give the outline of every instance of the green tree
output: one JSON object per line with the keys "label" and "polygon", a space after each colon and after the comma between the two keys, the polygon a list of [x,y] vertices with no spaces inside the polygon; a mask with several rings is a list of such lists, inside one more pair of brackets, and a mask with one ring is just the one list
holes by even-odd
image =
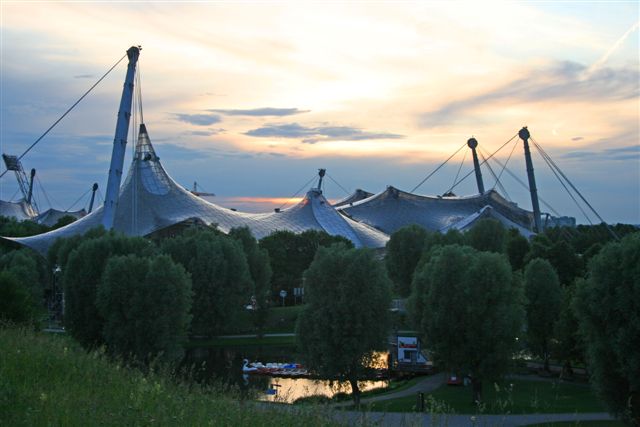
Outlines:
{"label": "green tree", "polygon": [[158,255],[146,258],[133,255],[110,257],[106,265],[97,294],[96,305],[105,321],[103,330],[104,338],[110,353],[146,364],[157,358],[169,363],[179,361],[183,355],[183,344],[186,340],[190,319],[189,311],[191,306],[191,282],[183,267],[175,263],[166,255]]}
{"label": "green tree", "polygon": [[36,302],[34,301],[31,293],[15,275],[11,271],[3,270],[0,273],[0,320],[9,321],[16,323],[33,323],[36,319],[38,311]]}
{"label": "green tree", "polygon": [[246,258],[240,242],[225,235],[218,235],[210,230],[189,230],[174,238],[165,240],[161,248],[163,252],[169,254],[173,260],[183,265],[191,277],[194,296],[192,308],[192,318],[191,330],[193,334],[210,336],[219,334],[235,324],[237,317],[249,301],[254,288]]}
{"label": "green tree", "polygon": [[516,339],[522,328],[524,315],[522,286],[512,273],[510,266],[504,255],[477,251],[472,248],[452,245],[438,248],[428,261],[416,275],[416,281],[425,281],[415,289],[422,292],[422,331],[427,348],[432,351],[435,361],[448,370],[460,372],[468,372],[471,376],[474,403],[481,401],[483,382],[497,379],[504,374],[516,348]]}
{"label": "green tree", "polygon": [[390,289],[391,285],[383,265],[375,257],[372,251],[365,249],[351,249],[339,244],[326,248],[319,248],[313,262],[305,274],[307,303],[299,316],[296,329],[299,351],[309,368],[325,377],[349,381],[352,389],[352,396],[356,405],[360,403],[360,392],[358,382],[373,359],[375,350],[384,348],[390,324],[389,308],[391,299]]}
{"label": "green tree", "polygon": [[640,292],[640,232],[626,237],[619,242],[607,244],[591,261],[586,281],[579,282],[576,292],[574,303],[582,334],[585,340],[587,358],[593,385],[611,413],[621,416],[628,421],[640,419],[640,410],[638,403],[640,388]]}
{"label": "green tree", "polygon": [[545,371],[549,372],[549,359],[555,323],[560,314],[562,305],[562,293],[557,275],[552,265],[546,260],[537,258],[528,263],[524,271],[525,293],[527,300],[526,308],[527,316],[527,338],[530,350],[536,355],[543,359]]}
{"label": "green tree", "polygon": [[155,246],[146,239],[139,237],[129,237],[111,232],[100,237],[86,239],[81,242],[77,248],[72,250],[62,271],[62,281],[65,292],[65,304],[64,321],[67,331],[79,342],[86,347],[93,347],[103,342],[102,330],[105,323],[96,306],[96,294],[106,263],[111,256],[132,254],[151,255],[156,251]]}
{"label": "green tree", "polygon": [[34,308],[43,308],[43,301],[45,284],[47,283],[45,270],[43,266],[45,264],[31,249],[21,248],[23,249],[13,250],[0,257],[0,268],[11,272],[21,284],[21,286],[31,294],[31,300],[35,304]]}
{"label": "green tree", "polygon": [[560,240],[552,245],[549,249],[548,255],[548,259],[554,267],[558,275],[560,284],[567,286],[571,285],[577,277],[581,277],[583,274],[583,267],[582,262],[575,250],[570,244],[563,240]]}
{"label": "green tree", "polygon": [[265,324],[268,314],[268,310],[271,298],[271,281],[272,273],[269,256],[267,250],[259,247],[257,241],[246,226],[241,228],[235,228],[230,231],[229,236],[239,241],[242,245],[248,264],[250,274],[254,284],[253,295],[256,301],[256,306],[252,312],[254,325],[260,334]]}
{"label": "green tree", "polygon": [[575,292],[575,287],[563,287],[562,309],[554,328],[554,341],[552,347],[552,352],[555,358],[563,362],[563,369],[560,377],[571,377],[573,373],[572,364],[575,363],[584,362],[584,344],[580,336],[577,332],[579,328],[579,324],[574,311],[572,304]]}
{"label": "green tree", "polygon": [[395,292],[402,297],[408,297],[411,291],[411,284],[413,277],[414,271],[422,255],[426,238],[428,233],[424,228],[417,225],[410,225],[401,228],[392,234],[386,246],[386,254],[385,259],[387,271],[395,286]]}
{"label": "green tree", "polygon": [[527,254],[530,250],[530,245],[528,240],[515,229],[510,229],[508,233],[506,248],[506,252],[513,270],[523,270],[525,265],[524,261]]}
{"label": "green tree", "polygon": [[324,232],[313,230],[307,230],[299,235],[289,231],[277,231],[259,241],[260,247],[268,251],[273,274],[272,279],[272,297],[277,300],[280,290],[286,290],[290,298],[293,296],[293,289],[302,286],[302,276],[313,260],[318,247],[327,247],[336,243],[342,243],[353,248],[353,243],[341,236],[332,236]]}
{"label": "green tree", "polygon": [[480,251],[486,251],[500,253],[505,252],[506,238],[507,231],[500,221],[490,218],[486,218],[478,221],[465,235],[466,244]]}

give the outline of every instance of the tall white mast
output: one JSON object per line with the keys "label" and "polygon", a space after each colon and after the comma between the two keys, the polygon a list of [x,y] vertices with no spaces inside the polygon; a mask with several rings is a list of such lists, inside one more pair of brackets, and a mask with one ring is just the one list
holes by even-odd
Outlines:
{"label": "tall white mast", "polygon": [[127,50],[127,54],[129,61],[118,114],[114,141],[104,204],[104,211],[102,223],[105,229],[109,230],[112,229],[118,203],[119,191],[121,180],[125,154],[133,94],[135,70],[141,48],[134,46]]}

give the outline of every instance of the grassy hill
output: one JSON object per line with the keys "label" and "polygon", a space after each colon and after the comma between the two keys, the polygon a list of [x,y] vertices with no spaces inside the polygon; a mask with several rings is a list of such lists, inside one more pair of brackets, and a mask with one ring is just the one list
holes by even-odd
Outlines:
{"label": "grassy hill", "polygon": [[54,336],[13,327],[3,326],[0,331],[0,425],[15,426],[46,426],[54,425],[75,426],[98,425],[128,426],[141,425],[175,425],[284,426],[305,425],[312,426],[335,425],[333,417],[327,416],[326,408],[277,408],[239,399],[239,392],[226,390],[221,386],[208,387],[172,380],[169,375],[156,372],[144,374],[111,361],[100,352],[87,353],[66,336]]}

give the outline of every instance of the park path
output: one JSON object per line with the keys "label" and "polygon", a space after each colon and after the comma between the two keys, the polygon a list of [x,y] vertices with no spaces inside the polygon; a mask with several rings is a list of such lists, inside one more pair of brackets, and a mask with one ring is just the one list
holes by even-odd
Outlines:
{"label": "park path", "polygon": [[[421,380],[409,388],[393,392],[361,399],[362,404],[375,402],[398,398],[412,395],[416,395],[421,392],[426,394],[435,390],[443,384],[446,378],[445,373],[441,373],[433,375],[426,376]],[[344,407],[353,405],[353,402],[348,401],[337,403],[332,405],[332,407]]]}
{"label": "park path", "polygon": [[513,427],[534,424],[558,422],[579,422],[601,420],[614,420],[608,413],[580,413],[558,414],[534,414],[512,415],[460,415],[405,413],[360,412],[350,411],[334,411],[333,416],[336,421],[350,425],[396,426],[453,427]]}

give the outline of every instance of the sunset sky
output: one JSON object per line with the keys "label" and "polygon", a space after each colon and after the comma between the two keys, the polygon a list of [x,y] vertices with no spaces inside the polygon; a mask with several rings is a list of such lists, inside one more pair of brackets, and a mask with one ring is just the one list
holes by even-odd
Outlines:
{"label": "sunset sky", "polygon": [[[0,139],[2,152],[19,155],[133,45],[141,45],[140,66],[144,121],[163,165],[177,182],[190,187],[195,180],[206,191],[216,193],[215,204],[260,212],[280,205],[324,167],[328,170],[325,193],[331,200],[347,196],[334,180],[347,190],[383,191],[387,184],[409,191],[473,135],[486,155],[494,152],[527,124],[532,136],[551,156],[606,221],[640,224],[640,2],[233,2],[15,2],[0,0],[1,53]],[[22,160],[25,169],[35,168],[52,205],[67,210],[96,181],[104,194],[119,102],[126,68],[125,60]],[[557,212],[588,223],[536,151],[534,162],[540,197]],[[415,192],[432,195],[444,193],[473,167],[466,148]],[[526,182],[522,144],[514,141],[496,155],[507,167]],[[529,194],[506,171],[501,178],[510,199],[531,210]],[[18,188],[13,174],[0,178],[0,199],[10,200]],[[477,192],[472,175],[453,190],[459,196]],[[495,180],[487,168],[483,172],[486,188],[493,188]],[[39,204],[50,205],[39,189]],[[490,163],[497,175],[502,167]],[[125,164],[132,160],[129,148]],[[74,208],[86,205],[84,198]]]}

